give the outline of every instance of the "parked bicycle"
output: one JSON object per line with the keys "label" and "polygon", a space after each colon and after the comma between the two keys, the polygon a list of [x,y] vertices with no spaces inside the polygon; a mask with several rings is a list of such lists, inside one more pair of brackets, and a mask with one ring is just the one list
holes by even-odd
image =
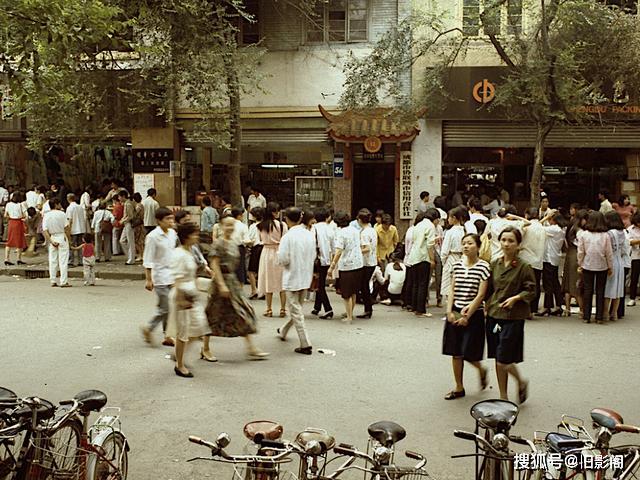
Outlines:
{"label": "parked bicycle", "polygon": [[[78,393],[73,399],[61,402],[59,407],[55,407],[51,402],[35,397],[20,399],[12,392],[2,389],[0,396],[0,466],[0,480],[51,480],[56,479],[85,480],[125,480],[128,472],[128,457],[129,445],[121,429],[118,408],[103,408],[107,402],[107,395],[97,390],[89,390]],[[90,428],[88,421],[91,412],[104,412]]]}
{"label": "parked bicycle", "polygon": [[518,406],[511,402],[503,400],[487,400],[476,403],[472,407],[470,413],[476,422],[474,432],[455,430],[454,435],[459,438],[475,442],[475,453],[469,454],[455,455],[451,458],[475,457],[475,480],[527,480],[533,477],[534,472],[527,470],[516,471],[514,464],[515,452],[510,448],[512,443],[527,447],[530,453],[536,453],[536,447],[533,442],[510,434],[510,429],[516,422],[519,411]]}

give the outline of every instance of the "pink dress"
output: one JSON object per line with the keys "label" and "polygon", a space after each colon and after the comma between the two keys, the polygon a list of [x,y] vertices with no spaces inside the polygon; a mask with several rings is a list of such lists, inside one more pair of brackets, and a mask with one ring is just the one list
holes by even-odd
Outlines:
{"label": "pink dress", "polygon": [[259,232],[261,241],[263,244],[258,271],[258,294],[261,296],[267,293],[279,293],[282,289],[282,278],[283,268],[278,264],[277,255],[280,240],[287,231],[287,227],[285,223],[276,221],[274,227],[271,232],[263,231]]}

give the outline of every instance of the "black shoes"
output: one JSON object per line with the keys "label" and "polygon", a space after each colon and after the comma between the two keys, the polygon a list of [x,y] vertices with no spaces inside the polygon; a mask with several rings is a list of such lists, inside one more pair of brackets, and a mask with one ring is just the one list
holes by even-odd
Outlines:
{"label": "black shoes", "polygon": [[307,346],[309,347],[299,347],[294,349],[294,352],[307,355],[311,355],[312,353],[312,346]]}
{"label": "black shoes", "polygon": [[184,372],[180,371],[177,367],[174,367],[174,371],[176,375],[185,378],[193,378],[194,376],[192,372],[182,373]]}
{"label": "black shoes", "polygon": [[363,319],[370,319],[372,316],[372,312],[366,312],[360,315],[357,315],[356,318]]}
{"label": "black shoes", "polygon": [[328,319],[333,318],[333,311],[328,311],[330,312],[325,312],[324,314],[319,316],[320,319]]}
{"label": "black shoes", "polygon": [[311,314],[317,316],[319,312],[319,310],[313,309],[311,312]]}

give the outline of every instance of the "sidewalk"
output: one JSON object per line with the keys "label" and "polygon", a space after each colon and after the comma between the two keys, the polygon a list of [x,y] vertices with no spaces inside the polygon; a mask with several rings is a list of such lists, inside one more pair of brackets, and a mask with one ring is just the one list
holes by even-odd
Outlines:
{"label": "sidewalk", "polygon": [[[126,256],[121,255],[119,256],[114,256],[110,262],[106,262],[96,263],[96,277],[102,279],[129,280],[144,280],[145,276],[144,270],[140,262],[133,266],[125,265]],[[48,259],[46,250],[41,246],[35,256],[31,257],[23,256],[23,260],[28,265],[23,265],[5,266],[3,260],[0,264],[0,275],[15,275],[30,278],[48,278],[49,274],[48,267]],[[83,267],[81,265],[77,267],[69,267],[68,274],[69,278],[83,278]],[[15,254],[12,253],[11,260],[15,264]]]}

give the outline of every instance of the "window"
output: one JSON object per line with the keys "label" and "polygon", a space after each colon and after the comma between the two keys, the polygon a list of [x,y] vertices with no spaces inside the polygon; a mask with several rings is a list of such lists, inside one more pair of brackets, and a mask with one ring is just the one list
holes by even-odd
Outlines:
{"label": "window", "polygon": [[250,21],[242,17],[239,22],[238,33],[238,43],[242,45],[247,45],[259,43],[260,39],[260,30],[258,21],[259,17],[259,0],[244,0],[245,11],[254,19]]}
{"label": "window", "polygon": [[605,4],[609,5],[613,5],[618,7],[627,13],[635,15],[637,14],[637,0],[603,0]]}
{"label": "window", "polygon": [[492,0],[463,0],[462,15],[463,31],[466,35],[475,36],[492,34],[499,35],[513,35],[522,32],[522,0],[508,0],[505,4],[498,8],[487,11],[484,24],[481,22],[480,15],[484,8],[490,4]]}
{"label": "window", "polygon": [[367,0],[329,0],[325,2],[316,2],[314,17],[307,22],[306,35],[306,43],[313,43],[332,42],[336,43],[347,42],[361,42],[367,40]]}

